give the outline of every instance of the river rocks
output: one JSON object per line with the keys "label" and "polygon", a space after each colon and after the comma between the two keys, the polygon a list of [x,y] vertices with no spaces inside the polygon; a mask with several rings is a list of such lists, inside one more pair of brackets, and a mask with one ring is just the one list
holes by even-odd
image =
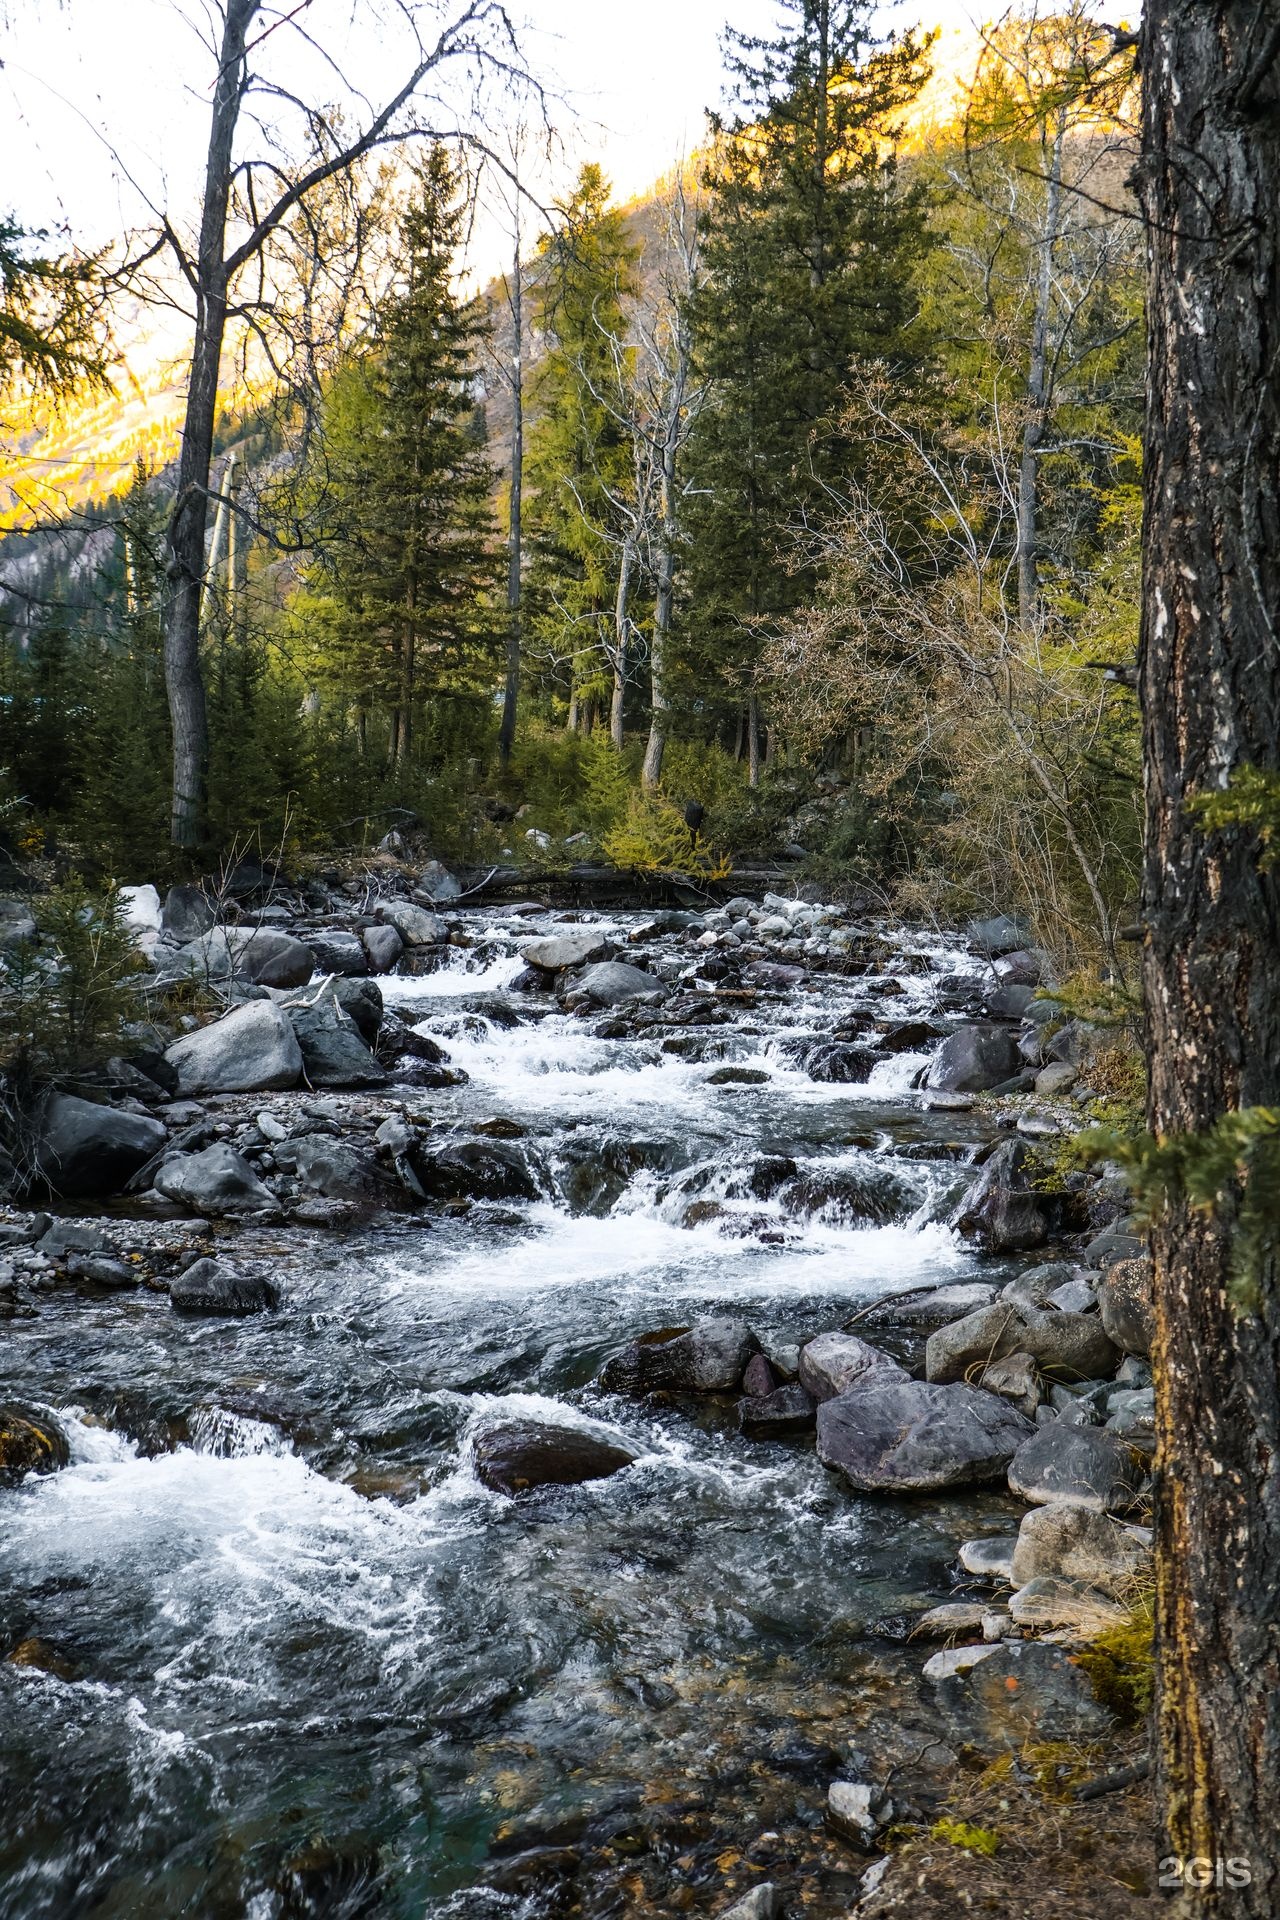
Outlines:
{"label": "river rocks", "polygon": [[277,1290],[271,1282],[259,1276],[246,1274],[226,1260],[206,1257],[195,1261],[170,1281],[170,1304],[175,1311],[195,1316],[243,1316],[272,1309],[278,1304]]}
{"label": "river rocks", "polygon": [[1030,1422],[1002,1399],[964,1386],[906,1381],[857,1389],[826,1402],[818,1410],[818,1454],[825,1464],[838,1470],[858,1492],[913,1493],[994,1482],[1003,1477],[1013,1456],[1035,1431]]}
{"label": "river rocks", "polygon": [[1016,1548],[1016,1539],[1005,1537],[991,1537],[961,1543],[957,1556],[961,1568],[976,1578],[991,1581],[1011,1581],[1013,1555]]}
{"label": "river rocks", "polygon": [[476,1435],[473,1445],[475,1471],[482,1484],[497,1492],[512,1494],[547,1485],[576,1484],[608,1477],[634,1462],[635,1456],[628,1448],[586,1430],[563,1425],[523,1420],[484,1428]]}
{"label": "river rocks", "polygon": [[333,1000],[355,1024],[361,1038],[369,1048],[373,1048],[378,1039],[384,1015],[384,1005],[381,991],[375,980],[367,977],[338,977],[328,982],[317,1001]]}
{"label": "river rocks", "polygon": [[590,966],[578,977],[577,986],[599,1006],[618,1006],[638,999],[658,996],[664,991],[662,983],[650,973],[624,962],[604,961]]}
{"label": "river rocks", "polygon": [[325,1198],[370,1207],[405,1198],[402,1190],[392,1184],[374,1159],[345,1142],[325,1134],[307,1134],[292,1140],[276,1149],[277,1165],[296,1173],[301,1183],[313,1193]]}
{"label": "river rocks", "polygon": [[979,1092],[989,1090],[1013,1076],[1022,1065],[1014,1035],[1005,1027],[975,1024],[960,1027],[949,1036],[931,1062],[926,1081],[927,1087],[952,1092]]}
{"label": "river rocks", "polygon": [[34,1165],[37,1185],[64,1198],[98,1197],[116,1193],[166,1144],[166,1130],[161,1122],[143,1115],[103,1106],[66,1094],[50,1094],[40,1103],[35,1120]]}
{"label": "river rocks", "polygon": [[1032,1508],[1024,1517],[1014,1546],[1010,1570],[1011,1582],[1020,1588],[1034,1580],[1050,1577],[1067,1579],[1116,1597],[1125,1595],[1150,1562],[1149,1552],[1129,1528],[1104,1514],[1062,1501]]}
{"label": "river rocks", "polygon": [[1107,1335],[1122,1352],[1149,1359],[1154,1334],[1153,1269],[1149,1255],[1118,1260],[1098,1281],[1096,1291],[1101,1320]]}
{"label": "river rocks", "polygon": [[978,1382],[981,1388],[1006,1399],[1028,1418],[1034,1419],[1043,1397],[1041,1380],[1034,1357],[1025,1351],[1018,1351],[998,1360],[984,1370]]}
{"label": "river rocks", "polygon": [[827,1332],[806,1343],[800,1350],[798,1372],[800,1384],[817,1402],[825,1402],[856,1387],[894,1380],[905,1380],[908,1376],[900,1364],[874,1346],[850,1333]]}
{"label": "river rocks", "polygon": [[426,1198],[445,1201],[468,1200],[537,1200],[542,1190],[524,1154],[518,1147],[500,1140],[480,1139],[455,1142],[431,1152],[418,1142],[410,1149],[409,1162]]}
{"label": "river rocks", "polygon": [[967,1237],[976,1239],[990,1252],[1026,1251],[1042,1245],[1048,1237],[1048,1225],[1042,1198],[1030,1188],[1028,1178],[1028,1151],[1021,1140],[1006,1140],[996,1147],[982,1168],[978,1178],[952,1216],[951,1226]]}
{"label": "river rocks", "polygon": [[925,1356],[926,1378],[932,1382],[944,1383],[964,1380],[983,1371],[998,1359],[1024,1349],[1024,1317],[1015,1304],[1001,1300],[940,1328],[928,1337]]}
{"label": "river rocks", "polygon": [[177,1155],[165,1162],[155,1174],[154,1185],[159,1193],[199,1214],[216,1216],[276,1211],[277,1203],[274,1194],[260,1181],[248,1161],[225,1142],[218,1142],[198,1153]]}
{"label": "river rocks", "polygon": [[1154,1454],[1156,1443],[1154,1390],[1149,1387],[1127,1390],[1112,1394],[1108,1401],[1108,1416],[1105,1423],[1106,1430],[1117,1435],[1149,1457]]}
{"label": "river rocks", "polygon": [[314,963],[310,950],[301,942],[284,933],[267,928],[232,928],[216,927],[163,960],[158,976],[165,981],[189,977],[209,983],[231,979],[250,984],[288,990],[303,986],[312,978]]}
{"label": "river rocks", "polygon": [[356,1087],[384,1084],[387,1074],[364,1042],[353,1020],[332,1000],[322,998],[312,1005],[288,1008],[288,1016],[301,1053],[304,1074],[311,1085],[319,1087]]}
{"label": "river rocks", "polygon": [[287,1013],[270,1001],[253,1001],[232,1010],[216,1022],[181,1039],[168,1048],[164,1057],[177,1074],[179,1092],[185,1095],[202,1093],[269,1090],[294,1086],[302,1073],[302,1054]]}
{"label": "river rocks", "polygon": [[802,1051],[801,1064],[811,1080],[822,1083],[862,1085],[867,1081],[878,1057],[875,1051],[868,1046],[845,1042],[820,1041],[806,1046]]}
{"label": "river rocks", "polygon": [[51,1417],[31,1409],[10,1405],[0,1406],[0,1487],[12,1487],[21,1483],[28,1473],[47,1474],[66,1466],[70,1458],[68,1441],[59,1423]]}
{"label": "river rocks", "polygon": [[793,1383],[777,1387],[764,1394],[744,1396],[738,1403],[737,1417],[740,1431],[753,1438],[769,1438],[813,1430],[816,1423],[816,1402],[803,1386]]}
{"label": "river rocks", "polygon": [[315,966],[320,972],[342,976],[361,976],[368,972],[368,963],[364,944],[355,933],[338,929],[307,930],[304,943],[311,953]]}
{"label": "river rocks", "polygon": [[442,945],[448,938],[448,926],[439,916],[420,906],[405,901],[390,901],[382,904],[378,910],[382,920],[394,929],[408,948],[432,947]]}
{"label": "river rocks", "polygon": [[1010,1491],[1037,1504],[1064,1502],[1101,1513],[1128,1509],[1137,1501],[1143,1485],[1143,1470],[1132,1449],[1110,1434],[1091,1426],[1070,1426],[1060,1423],[1040,1427],[1017,1451],[1009,1465]]}
{"label": "river rocks", "polygon": [[995,1647],[978,1649],[983,1657],[934,1680],[935,1699],[956,1736],[986,1752],[1020,1751],[1028,1742],[1081,1741],[1104,1738],[1114,1725],[1113,1717],[1094,1694],[1085,1671],[1064,1647],[1028,1640],[1003,1640]]}
{"label": "river rocks", "polygon": [[661,1329],[631,1342],[604,1367],[600,1381],[605,1390],[637,1394],[659,1391],[688,1392],[737,1392],[747,1366],[760,1345],[744,1321],[713,1316],[694,1323],[691,1328]]}
{"label": "river rocks", "polygon": [[993,1643],[1004,1636],[1009,1624],[1008,1610],[980,1600],[942,1603],[927,1610],[912,1620],[910,1638],[915,1639],[952,1639],[957,1635],[982,1634],[984,1642]]}
{"label": "river rocks", "polygon": [[361,939],[368,957],[369,967],[374,974],[390,973],[404,953],[405,943],[395,928],[387,924],[363,928]]}
{"label": "river rocks", "polygon": [[1020,1346],[1037,1361],[1042,1373],[1059,1380],[1072,1381],[1101,1378],[1114,1372],[1120,1357],[1097,1314],[1027,1309],[1023,1314],[1024,1325]]}
{"label": "river rocks", "polygon": [[881,1225],[900,1220],[916,1208],[920,1193],[892,1169],[867,1158],[852,1165],[803,1168],[786,1193],[788,1208],[808,1213],[829,1212],[846,1221]]}
{"label": "river rocks", "polygon": [[1070,1090],[1078,1081],[1079,1075],[1077,1068],[1068,1062],[1052,1061],[1037,1074],[1034,1085],[1035,1093],[1043,1097],[1059,1096]]}
{"label": "river rocks", "polygon": [[561,935],[536,938],[523,943],[518,950],[526,963],[543,971],[553,973],[607,959],[612,950],[608,935],[601,929],[587,927]]}

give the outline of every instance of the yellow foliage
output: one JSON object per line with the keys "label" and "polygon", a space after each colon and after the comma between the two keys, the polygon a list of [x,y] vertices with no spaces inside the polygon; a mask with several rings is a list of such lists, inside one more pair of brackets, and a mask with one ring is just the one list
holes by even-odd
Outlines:
{"label": "yellow foliage", "polygon": [[630,795],[625,816],[604,836],[603,849],[609,860],[618,868],[658,874],[689,873],[708,879],[724,879],[732,870],[731,856],[698,840],[687,825],[681,812],[671,801],[659,794],[636,792]]}

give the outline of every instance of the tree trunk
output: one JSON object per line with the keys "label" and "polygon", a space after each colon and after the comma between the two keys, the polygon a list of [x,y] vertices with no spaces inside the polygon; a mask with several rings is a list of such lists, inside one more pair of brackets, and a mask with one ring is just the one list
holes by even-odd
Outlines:
{"label": "tree trunk", "polygon": [[164,662],[173,741],[171,839],[176,846],[196,847],[202,834],[208,753],[208,720],[199,653],[200,606],[204,572],[209,480],[221,355],[227,315],[227,270],[224,257],[233,145],[245,81],[245,41],[260,0],[227,0],[212,113],[196,271],[195,333],[174,506],[168,530],[164,619]]}
{"label": "tree trunk", "polygon": [[[1275,772],[1280,754],[1280,656],[1274,622],[1280,603],[1280,90],[1274,10],[1241,1],[1151,0],[1143,21],[1144,151],[1141,173],[1150,252],[1145,492],[1147,523],[1140,674],[1146,771],[1145,972],[1151,1051],[1150,1127],[1159,1135],[1199,1133],[1234,1108],[1280,1105],[1280,874],[1259,871],[1257,835],[1241,828],[1209,833],[1187,810],[1191,794],[1224,787],[1247,764]],[[1280,1754],[1280,1328],[1276,1251],[1267,1253],[1248,1293],[1233,1284],[1230,1212],[1210,1216],[1176,1202],[1161,1214],[1152,1236],[1156,1293],[1158,1786],[1168,1856],[1223,1864],[1226,1883],[1183,1894],[1183,1910],[1271,1920],[1280,1909],[1280,1855],[1274,1842]]]}
{"label": "tree trunk", "polygon": [[1054,253],[1061,219],[1062,176],[1066,113],[1060,108],[1047,179],[1044,236],[1040,248],[1028,370],[1027,413],[1023,431],[1016,500],[1017,577],[1020,622],[1025,627],[1031,627],[1039,607],[1037,492],[1040,450],[1046,429],[1049,400],[1049,339],[1052,310]]}
{"label": "tree trunk", "polygon": [[753,692],[749,697],[747,709],[747,740],[748,784],[753,789],[759,785],[761,769],[761,749],[759,708],[757,696]]}
{"label": "tree trunk", "polygon": [[510,380],[513,404],[513,416],[509,514],[506,667],[503,708],[499,737],[500,765],[509,766],[516,730],[522,643],[522,502],[523,444],[522,274],[518,223],[512,276],[511,309],[513,340]]}
{"label": "tree trunk", "polygon": [[615,604],[614,673],[610,715],[611,739],[616,750],[621,752],[624,742],[624,721],[625,699],[629,665],[629,598],[636,551],[629,537],[623,543],[620,557],[618,586]]}
{"label": "tree trunk", "polygon": [[660,786],[669,720],[669,708],[665,679],[666,651],[670,630],[674,588],[674,544],[665,529],[658,560],[657,589],[650,661],[651,719],[641,776],[642,786],[647,790],[655,790]]}

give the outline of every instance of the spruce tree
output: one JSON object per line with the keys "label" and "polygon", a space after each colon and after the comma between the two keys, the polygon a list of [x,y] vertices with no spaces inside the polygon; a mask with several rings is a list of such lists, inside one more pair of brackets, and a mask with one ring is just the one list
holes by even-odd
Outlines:
{"label": "spruce tree", "polygon": [[360,707],[385,723],[388,764],[402,777],[408,770],[427,692],[477,677],[496,638],[491,596],[497,578],[490,505],[491,475],[477,428],[476,315],[458,302],[453,280],[462,222],[456,174],[444,149],[437,146],[419,169],[400,228],[401,281],[381,312],[374,340],[335,382],[326,411],[327,500],[313,586],[328,586],[329,674]]}
{"label": "spruce tree", "polygon": [[[846,0],[783,0],[785,31],[773,41],[728,33],[728,61],[736,92],[731,113],[714,119],[703,252],[704,282],[693,308],[700,368],[711,389],[691,447],[690,574],[696,642],[706,664],[750,684],[759,623],[785,614],[812,596],[813,573],[795,562],[796,531],[829,509],[832,491],[856,468],[857,448],[842,418],[849,374],[857,364],[880,360],[904,375],[919,362],[925,343],[914,286],[915,267],[927,243],[923,195],[898,184],[892,150],[893,115],[916,95],[925,73],[923,46],[914,36],[877,49],[871,37],[869,7]],[[755,696],[750,697],[748,732],[753,784],[760,765]]]}
{"label": "spruce tree", "polygon": [[635,248],[621,212],[610,206],[610,185],[597,165],[582,168],[573,196],[559,206],[560,225],[541,242],[534,319],[546,348],[532,388],[536,417],[530,436],[527,466],[535,631],[553,661],[571,661],[570,724],[589,723],[604,686],[601,643],[614,593],[617,556],[615,499],[625,493],[631,461],[617,385],[625,364],[625,300],[634,290]]}

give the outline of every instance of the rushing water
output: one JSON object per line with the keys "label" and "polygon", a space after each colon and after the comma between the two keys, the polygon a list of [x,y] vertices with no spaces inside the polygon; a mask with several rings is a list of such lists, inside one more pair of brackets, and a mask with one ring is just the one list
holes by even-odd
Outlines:
{"label": "rushing water", "polygon": [[[549,923],[476,915],[474,948],[438,974],[381,981],[388,1004],[444,1044],[470,1080],[456,1090],[397,1093],[444,1137],[500,1115],[523,1128],[545,1197],[331,1237],[290,1227],[245,1236],[276,1255],[283,1310],[244,1322],[180,1320],[160,1295],[48,1295],[37,1320],[8,1324],[4,1392],[56,1408],[73,1440],[72,1466],[0,1497],[2,1624],[49,1640],[69,1660],[68,1677],[0,1664],[4,1789],[0,1820],[0,1912],[7,1920],[377,1914],[714,1911],[752,1865],[805,1885],[813,1913],[844,1912],[855,1879],[821,1835],[821,1805],[841,1755],[887,1715],[911,1718],[919,1661],[865,1632],[914,1593],[944,1593],[956,1545],[1000,1499],[918,1505],[859,1501],[826,1475],[806,1442],[764,1444],[740,1438],[729,1406],[657,1407],[602,1396],[591,1384],[605,1358],[633,1334],[711,1310],[741,1312],[765,1339],[786,1344],[843,1321],[860,1301],[972,1268],[938,1215],[980,1133],[970,1115],[927,1113],[911,1088],[925,1054],[883,1061],[863,1086],[816,1084],[794,1063],[794,1043],[866,1005],[905,1016],[930,1007],[936,976],[975,964],[933,942],[904,943],[891,969],[902,990],[886,1001],[883,980],[836,979],[750,1007],[670,1052],[660,1038],[600,1039],[596,1025],[511,993],[517,941]],[[469,1434],[496,1411],[591,1425],[625,1438],[640,1458],[614,1479],[511,1501],[482,1489],[469,1466]],[[837,1201],[804,1213],[750,1192],[750,1168],[771,1154],[897,1194],[891,1218],[868,1221]],[[762,1083],[711,1083],[725,1063],[769,1075]]]}

